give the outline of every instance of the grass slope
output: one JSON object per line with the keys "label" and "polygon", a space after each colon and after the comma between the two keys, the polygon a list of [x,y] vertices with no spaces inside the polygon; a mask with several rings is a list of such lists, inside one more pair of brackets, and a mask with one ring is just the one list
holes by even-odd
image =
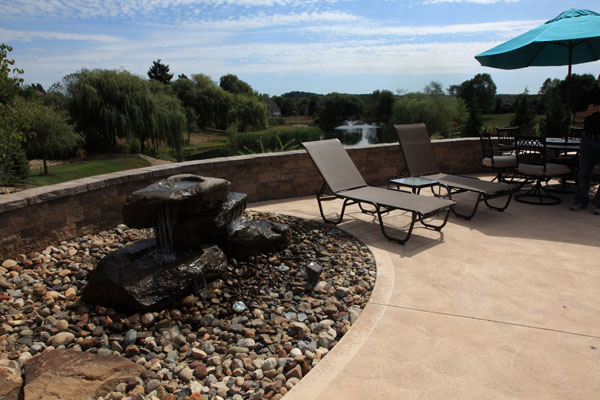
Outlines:
{"label": "grass slope", "polygon": [[43,171],[31,174],[28,183],[34,186],[42,186],[55,184],[86,177],[125,170],[149,166],[149,162],[137,156],[129,156],[125,157],[109,158],[102,159],[78,161],[66,164],[53,166],[48,169],[49,175],[43,175]]}

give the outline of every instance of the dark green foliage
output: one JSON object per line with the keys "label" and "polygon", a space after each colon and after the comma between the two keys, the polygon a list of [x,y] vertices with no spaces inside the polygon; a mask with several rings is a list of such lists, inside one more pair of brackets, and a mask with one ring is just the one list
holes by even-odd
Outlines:
{"label": "dark green foliage", "polygon": [[286,124],[286,122],[284,118],[282,117],[270,117],[269,116],[268,121],[269,126],[273,127],[274,126],[282,126]]}
{"label": "dark green foliage", "polygon": [[248,96],[254,95],[254,92],[249,84],[241,80],[235,75],[231,74],[227,74],[220,78],[220,87],[224,90],[231,93],[236,94],[240,94]]}
{"label": "dark green foliage", "polygon": [[361,99],[356,95],[349,95],[336,93],[332,93],[324,97],[321,101],[319,107],[317,124],[325,131],[331,131],[337,126],[341,125],[345,120],[353,120],[359,118],[363,111],[364,105]]}
{"label": "dark green foliage", "polygon": [[[230,92],[217,85],[207,76],[203,74],[194,74],[191,79],[179,79],[171,85],[175,94],[183,104],[189,117],[195,118],[195,125],[199,128],[214,128],[222,130],[230,130],[241,132],[265,129],[268,115],[267,107],[261,99],[253,94],[252,88],[239,90],[247,94]],[[223,83],[236,87],[245,87],[246,83],[239,80],[234,75],[221,78]],[[194,129],[194,124],[190,124],[190,128]]]}
{"label": "dark green foliage", "polygon": [[530,102],[527,89],[522,94],[518,96],[515,105],[515,114],[513,118],[510,123],[511,126],[520,126],[520,133],[523,135],[529,135],[534,134],[535,122],[535,108]]}
{"label": "dark green foliage", "polygon": [[557,79],[547,79],[540,88],[539,95],[540,100],[537,109],[537,113],[542,113],[546,115],[545,119],[540,120],[540,131],[543,136],[550,137],[563,137],[567,135],[569,124],[569,117],[567,113],[567,108],[561,96],[561,81]]}
{"label": "dark green foliage", "polygon": [[300,91],[293,91],[282,94],[281,97],[286,98],[293,98],[298,99],[307,98],[311,98],[315,96],[319,96],[316,93]]}
{"label": "dark green foliage", "polygon": [[390,124],[425,123],[430,134],[437,134],[448,137],[454,134],[465,122],[467,118],[467,112],[463,100],[453,96],[443,95],[429,95],[422,93],[410,93],[398,97],[393,107]]}
{"label": "dark green foliage", "polygon": [[69,124],[67,115],[63,112],[42,104],[39,101],[31,100],[24,109],[26,124],[24,128],[25,138],[25,146],[31,158],[41,158],[44,162],[44,174],[48,173],[46,160],[71,156],[75,148],[83,143],[83,137],[74,131],[73,126]]}
{"label": "dark green foliage", "polygon": [[491,112],[494,110],[495,104],[496,86],[489,74],[485,73],[476,75],[471,79],[463,82],[462,84],[450,86],[449,91],[450,94],[462,98],[468,105],[475,97],[481,113],[486,114]]}
{"label": "dark green foliage", "polygon": [[386,124],[389,122],[396,97],[391,91],[385,90],[382,91],[376,90],[366,99],[365,112],[361,119],[371,122]]}
{"label": "dark green foliage", "polygon": [[294,91],[285,93],[280,96],[273,96],[272,99],[279,107],[283,116],[307,115],[312,116],[318,112],[319,99],[321,96],[314,93],[298,91]]}
{"label": "dark green foliage", "polygon": [[278,127],[262,132],[245,133],[229,134],[230,143],[238,154],[249,153],[257,153],[281,151],[291,150],[300,148],[302,142],[319,140],[322,133],[320,129],[316,127]]}
{"label": "dark green foliage", "polygon": [[83,70],[70,80],[67,89],[70,96],[70,107],[71,115],[80,131],[86,136],[86,147],[89,152],[111,153],[115,148],[118,138],[123,139],[129,144],[134,138],[140,141],[141,152],[144,152],[147,143],[156,148],[163,142],[176,149],[181,149],[183,131],[186,127],[186,114],[180,102],[171,92],[169,88],[140,78],[125,71],[105,70]]}
{"label": "dark green foliage", "polygon": [[28,168],[21,167],[24,153],[22,149],[23,132],[22,128],[24,123],[23,112],[23,102],[17,102],[17,95],[20,90],[23,79],[18,76],[24,72],[14,66],[15,60],[6,58],[13,48],[2,43],[0,46],[0,174],[1,172],[0,181],[4,184],[10,184],[22,179],[23,175],[22,171]]}
{"label": "dark green foliage", "polygon": [[266,128],[268,111],[266,105],[256,97],[252,97],[241,95],[233,95],[230,108],[228,114],[228,129],[238,132],[258,131]]}
{"label": "dark green foliage", "polygon": [[294,98],[289,98],[285,97],[275,96],[273,100],[279,108],[282,116],[291,116],[300,114],[299,108],[298,99]]}
{"label": "dark green foliage", "polygon": [[482,118],[482,114],[479,107],[478,103],[477,96],[474,96],[469,103],[469,115],[461,136],[468,137],[478,137],[481,131],[483,123]]}
{"label": "dark green foliage", "polygon": [[155,61],[154,60],[152,65],[149,69],[147,73],[148,77],[152,80],[158,81],[162,84],[169,84],[169,83],[173,77],[173,73],[169,73],[169,66],[161,63],[161,59],[159,59]]}
{"label": "dark green foliage", "polygon": [[[571,86],[571,100],[570,104],[572,113],[586,109],[589,104],[584,104],[585,100],[585,94],[590,90],[597,86],[597,81],[593,74],[572,74],[570,78]],[[567,104],[568,84],[568,80],[566,79],[560,81],[560,95],[564,104]]]}
{"label": "dark green foliage", "polygon": [[29,164],[24,150],[19,146],[11,146],[8,151],[5,157],[5,161],[2,166],[0,184],[4,186],[12,186],[23,182],[28,178],[29,170]]}

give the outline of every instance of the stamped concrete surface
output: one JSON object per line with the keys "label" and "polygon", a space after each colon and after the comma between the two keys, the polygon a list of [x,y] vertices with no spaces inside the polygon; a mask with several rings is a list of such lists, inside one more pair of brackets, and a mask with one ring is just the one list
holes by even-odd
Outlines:
{"label": "stamped concrete surface", "polygon": [[[472,221],[467,221],[451,216],[442,233],[416,227],[412,238],[403,246],[385,239],[373,217],[360,213],[357,206],[352,206],[340,227],[366,243],[375,255],[378,275],[372,298],[358,320],[335,348],[286,396],[286,400],[303,399],[600,399],[600,217],[593,214],[592,209],[576,212],[569,211],[571,196],[562,194],[563,203],[555,206],[534,206],[513,201],[505,212],[490,211],[483,204]],[[316,199],[311,197],[250,204],[249,208],[320,220]],[[391,227],[402,228],[409,218],[398,211],[383,218]],[[325,213],[337,213],[341,202],[327,202]],[[468,194],[457,198],[460,208],[474,199]]]}

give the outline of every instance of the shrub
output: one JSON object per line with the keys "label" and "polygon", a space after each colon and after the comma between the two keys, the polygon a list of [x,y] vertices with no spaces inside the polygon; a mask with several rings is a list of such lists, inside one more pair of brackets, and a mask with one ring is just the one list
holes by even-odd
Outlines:
{"label": "shrub", "polygon": [[5,162],[0,181],[2,185],[9,186],[24,182],[28,178],[29,172],[29,163],[24,150],[19,146],[11,146],[8,150],[6,157],[6,162]]}
{"label": "shrub", "polygon": [[137,139],[133,139],[129,144],[129,150],[130,154],[136,154],[140,153],[141,149],[141,144],[139,140]]}
{"label": "shrub", "polygon": [[432,95],[420,93],[410,93],[397,98],[392,109],[391,124],[395,124],[418,123],[422,122],[426,124],[430,134],[439,134],[445,137],[450,136],[456,129],[456,125],[460,126],[464,124],[467,119],[468,114],[463,100],[453,96],[439,95]]}
{"label": "shrub", "polygon": [[282,117],[269,117],[268,122],[269,126],[273,127],[274,126],[281,126],[286,125],[286,122],[284,118]]}
{"label": "shrub", "polygon": [[247,133],[229,133],[229,139],[234,149],[239,153],[254,153],[273,152],[290,150],[300,148],[301,142],[319,140],[322,133],[318,127],[279,127],[273,128],[266,131]]}

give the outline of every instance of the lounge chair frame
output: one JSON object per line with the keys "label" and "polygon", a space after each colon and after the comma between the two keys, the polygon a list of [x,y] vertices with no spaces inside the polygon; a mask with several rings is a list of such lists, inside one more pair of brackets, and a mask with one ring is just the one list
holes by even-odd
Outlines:
{"label": "lounge chair frame", "polygon": [[[410,239],[413,230],[416,223],[419,222],[427,228],[439,231],[446,225],[450,212],[451,207],[448,207],[442,222],[438,225],[425,222],[425,219],[433,217],[441,213],[439,210],[424,214],[409,210],[380,204],[373,200],[364,198],[359,199],[354,197],[350,197],[343,192],[334,193],[329,190],[325,182],[316,196],[321,217],[325,222],[337,225],[342,222],[346,207],[357,203],[362,213],[377,216],[382,234],[389,240],[397,242],[403,245]],[[404,238],[394,237],[387,233],[383,219],[383,214],[386,214],[394,210],[398,210],[411,212],[411,223],[407,230]],[[323,210],[322,201],[343,200],[341,211],[337,220],[333,220],[326,217]],[[368,204],[373,207],[373,210],[369,210],[364,207],[363,203]],[[383,189],[387,191],[393,189]]]}
{"label": "lounge chair frame", "polygon": [[[377,216],[381,231],[385,238],[403,245],[410,239],[415,225],[417,221],[430,230],[440,231],[446,224],[454,202],[433,197],[423,196],[401,192],[395,190],[371,186],[367,185],[360,173],[337,138],[316,142],[307,142],[303,144],[324,181],[320,189],[316,194],[320,214],[324,222],[336,225],[342,222],[347,206],[357,204],[362,213]],[[382,216],[394,210],[398,210],[411,213],[411,221],[403,237],[393,236],[388,233]],[[330,219],[325,214],[322,203],[330,200],[343,200],[342,207],[338,219]],[[420,202],[429,203],[420,210],[404,204],[418,198]],[[433,224],[424,220],[445,212],[442,222],[438,224]],[[337,166],[337,172],[344,175],[341,183],[327,170],[333,167]],[[336,160],[328,165],[323,165],[330,161],[323,158],[324,152]],[[368,204],[372,209],[366,208]]]}
{"label": "lounge chair frame", "polygon": [[[453,206],[452,211],[456,216],[469,220],[476,214],[482,200],[488,208],[501,212],[507,208],[514,194],[518,187],[506,183],[494,182],[486,182],[474,177],[452,174],[445,174],[440,172],[427,131],[424,123],[413,124],[395,125],[400,145],[409,175],[430,179],[438,181],[441,187],[445,188],[447,192],[445,196],[437,195],[453,200],[452,196],[461,193],[472,192],[477,194],[477,198],[470,212],[462,213],[458,211]],[[506,202],[499,206],[491,205],[489,200],[507,196]]]}

